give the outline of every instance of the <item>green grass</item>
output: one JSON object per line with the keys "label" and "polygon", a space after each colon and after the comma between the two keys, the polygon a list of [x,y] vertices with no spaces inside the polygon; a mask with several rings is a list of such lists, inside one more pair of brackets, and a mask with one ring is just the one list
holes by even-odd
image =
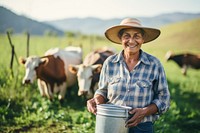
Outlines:
{"label": "green grass", "polygon": [[[89,133],[93,133],[95,128],[95,116],[88,112],[86,108],[86,100],[82,97],[77,97],[77,85],[71,88],[71,93],[67,94],[63,104],[61,105],[57,99],[52,102],[40,96],[36,83],[30,85],[24,86],[21,84],[24,74],[24,70],[23,66],[17,64],[15,59],[14,62],[14,77],[11,76],[11,72],[9,68],[11,56],[11,49],[6,35],[0,35],[0,51],[1,55],[0,66],[1,64],[0,73],[0,132],[46,132]],[[150,43],[143,45],[142,49],[147,52],[152,54],[159,58],[165,69],[169,85],[169,89],[171,94],[171,106],[168,112],[161,116],[159,120],[155,122],[155,127],[156,133],[185,133],[189,132],[196,133],[200,132],[200,110],[200,70],[189,69],[187,75],[188,76],[183,76],[179,67],[173,62],[166,62],[164,58],[165,54],[169,49],[176,53],[189,52],[199,54],[200,52],[200,28],[199,26],[200,20],[191,20],[193,21],[184,22],[166,26],[161,28],[162,35],[156,40]],[[84,52],[84,56],[93,49],[104,46],[115,47],[118,52],[121,48],[121,45],[113,44],[101,37],[92,36],[88,37],[88,36],[72,38],[62,37],[51,37],[45,36],[41,37],[37,36],[30,36],[30,55],[37,55],[42,56],[47,49],[54,47],[64,48],[70,44],[77,46],[81,44]],[[26,57],[26,35],[12,35],[11,37],[18,57],[22,56]]]}

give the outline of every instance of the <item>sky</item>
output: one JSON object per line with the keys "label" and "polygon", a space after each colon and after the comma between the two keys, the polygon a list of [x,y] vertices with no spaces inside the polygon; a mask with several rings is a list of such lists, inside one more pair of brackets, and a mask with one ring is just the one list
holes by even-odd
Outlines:
{"label": "sky", "polygon": [[0,0],[0,6],[3,6],[19,15],[23,15],[32,19],[39,21],[46,21],[57,20],[61,19],[77,17],[81,18],[92,17],[96,17],[102,19],[107,19],[127,17],[150,17],[158,15],[165,13],[182,12],[187,13],[200,13],[200,0]]}

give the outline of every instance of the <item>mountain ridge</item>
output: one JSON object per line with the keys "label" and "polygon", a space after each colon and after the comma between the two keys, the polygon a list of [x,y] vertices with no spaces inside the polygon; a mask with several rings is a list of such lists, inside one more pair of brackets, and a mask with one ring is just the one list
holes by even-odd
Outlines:
{"label": "mountain ridge", "polygon": [[[70,18],[57,20],[51,21],[43,21],[46,23],[56,27],[57,28],[61,30],[70,31],[74,31],[83,33],[88,34],[98,34],[102,35],[107,28],[114,25],[119,24],[120,22],[123,18],[106,19],[106,20],[98,18],[92,17],[89,17],[85,18]],[[174,13],[171,13],[163,14],[152,17],[137,17],[142,23],[144,26],[151,27],[159,28],[162,26],[173,23],[189,20],[197,18],[200,18],[200,13],[193,14],[191,13],[185,13],[178,12]]]}
{"label": "mountain ridge", "polygon": [[63,35],[63,31],[57,29],[53,26],[49,25],[45,23],[42,23],[24,16],[18,15],[8,9],[1,6],[0,7],[0,33],[5,33],[8,29],[12,29],[14,33],[18,33],[29,32],[30,34],[37,35],[44,35],[46,31],[47,32],[53,32],[58,35]]}
{"label": "mountain ridge", "polygon": [[[102,19],[94,17],[80,18],[75,17],[51,21],[47,21],[39,22],[35,20],[31,19],[27,17],[18,15],[8,9],[1,6],[0,7],[0,33],[4,33],[9,29],[13,29],[15,34],[16,33],[22,33],[26,31],[33,35],[44,35],[46,31],[49,31],[54,32],[58,35],[64,35],[65,32],[79,32],[83,34],[92,34],[103,35],[105,30],[109,27],[120,23],[120,22],[123,18]],[[171,13],[161,14],[156,16],[150,17],[136,17],[143,23],[141,24],[148,27],[152,27],[159,28],[165,25],[178,22],[189,20],[197,18],[200,18],[200,13],[190,13],[174,12],[176,13]]]}

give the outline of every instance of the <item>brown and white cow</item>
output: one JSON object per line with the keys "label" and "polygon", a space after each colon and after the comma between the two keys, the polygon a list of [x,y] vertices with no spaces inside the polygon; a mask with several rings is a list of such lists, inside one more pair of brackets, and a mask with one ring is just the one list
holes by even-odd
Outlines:
{"label": "brown and white cow", "polygon": [[66,90],[66,88],[71,86],[75,84],[77,80],[76,76],[70,73],[68,68],[69,64],[73,64],[77,65],[81,63],[82,63],[82,49],[79,47],[70,47],[63,50],[62,50],[58,48],[49,49],[45,54],[43,57],[31,56],[25,59],[21,58],[20,61],[24,65],[26,69],[26,73],[23,79],[23,84],[33,83],[35,79],[37,79],[40,92],[41,95],[44,96],[48,97],[50,100],[53,99],[53,93],[58,93],[58,99],[62,101],[65,96]]}
{"label": "brown and white cow", "polygon": [[165,57],[167,61],[172,60],[177,63],[180,68],[181,66],[182,72],[182,74],[185,75],[187,74],[187,69],[190,67],[196,69],[200,69],[200,55],[196,55],[189,53],[177,54],[176,56],[173,52],[169,51],[168,51],[165,56]]}
{"label": "brown and white cow", "polygon": [[87,54],[83,62],[83,64],[77,65],[70,65],[69,68],[70,72],[71,72],[77,75],[78,81],[79,90],[78,93],[79,96],[83,95],[87,97],[85,98],[89,98],[93,97],[94,93],[97,88],[97,86],[99,79],[100,74],[102,66],[105,60],[111,55],[115,53],[114,50],[110,49],[107,48],[107,47],[103,47],[105,48],[98,49],[94,51]]}

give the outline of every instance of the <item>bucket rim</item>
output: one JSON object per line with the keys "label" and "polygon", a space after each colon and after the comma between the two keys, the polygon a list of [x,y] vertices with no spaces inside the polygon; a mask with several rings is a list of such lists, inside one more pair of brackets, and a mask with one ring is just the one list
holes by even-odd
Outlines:
{"label": "bucket rim", "polygon": [[96,106],[98,107],[96,108],[111,108],[120,109],[124,109],[131,110],[132,108],[128,106],[119,105],[111,104],[100,104]]}

